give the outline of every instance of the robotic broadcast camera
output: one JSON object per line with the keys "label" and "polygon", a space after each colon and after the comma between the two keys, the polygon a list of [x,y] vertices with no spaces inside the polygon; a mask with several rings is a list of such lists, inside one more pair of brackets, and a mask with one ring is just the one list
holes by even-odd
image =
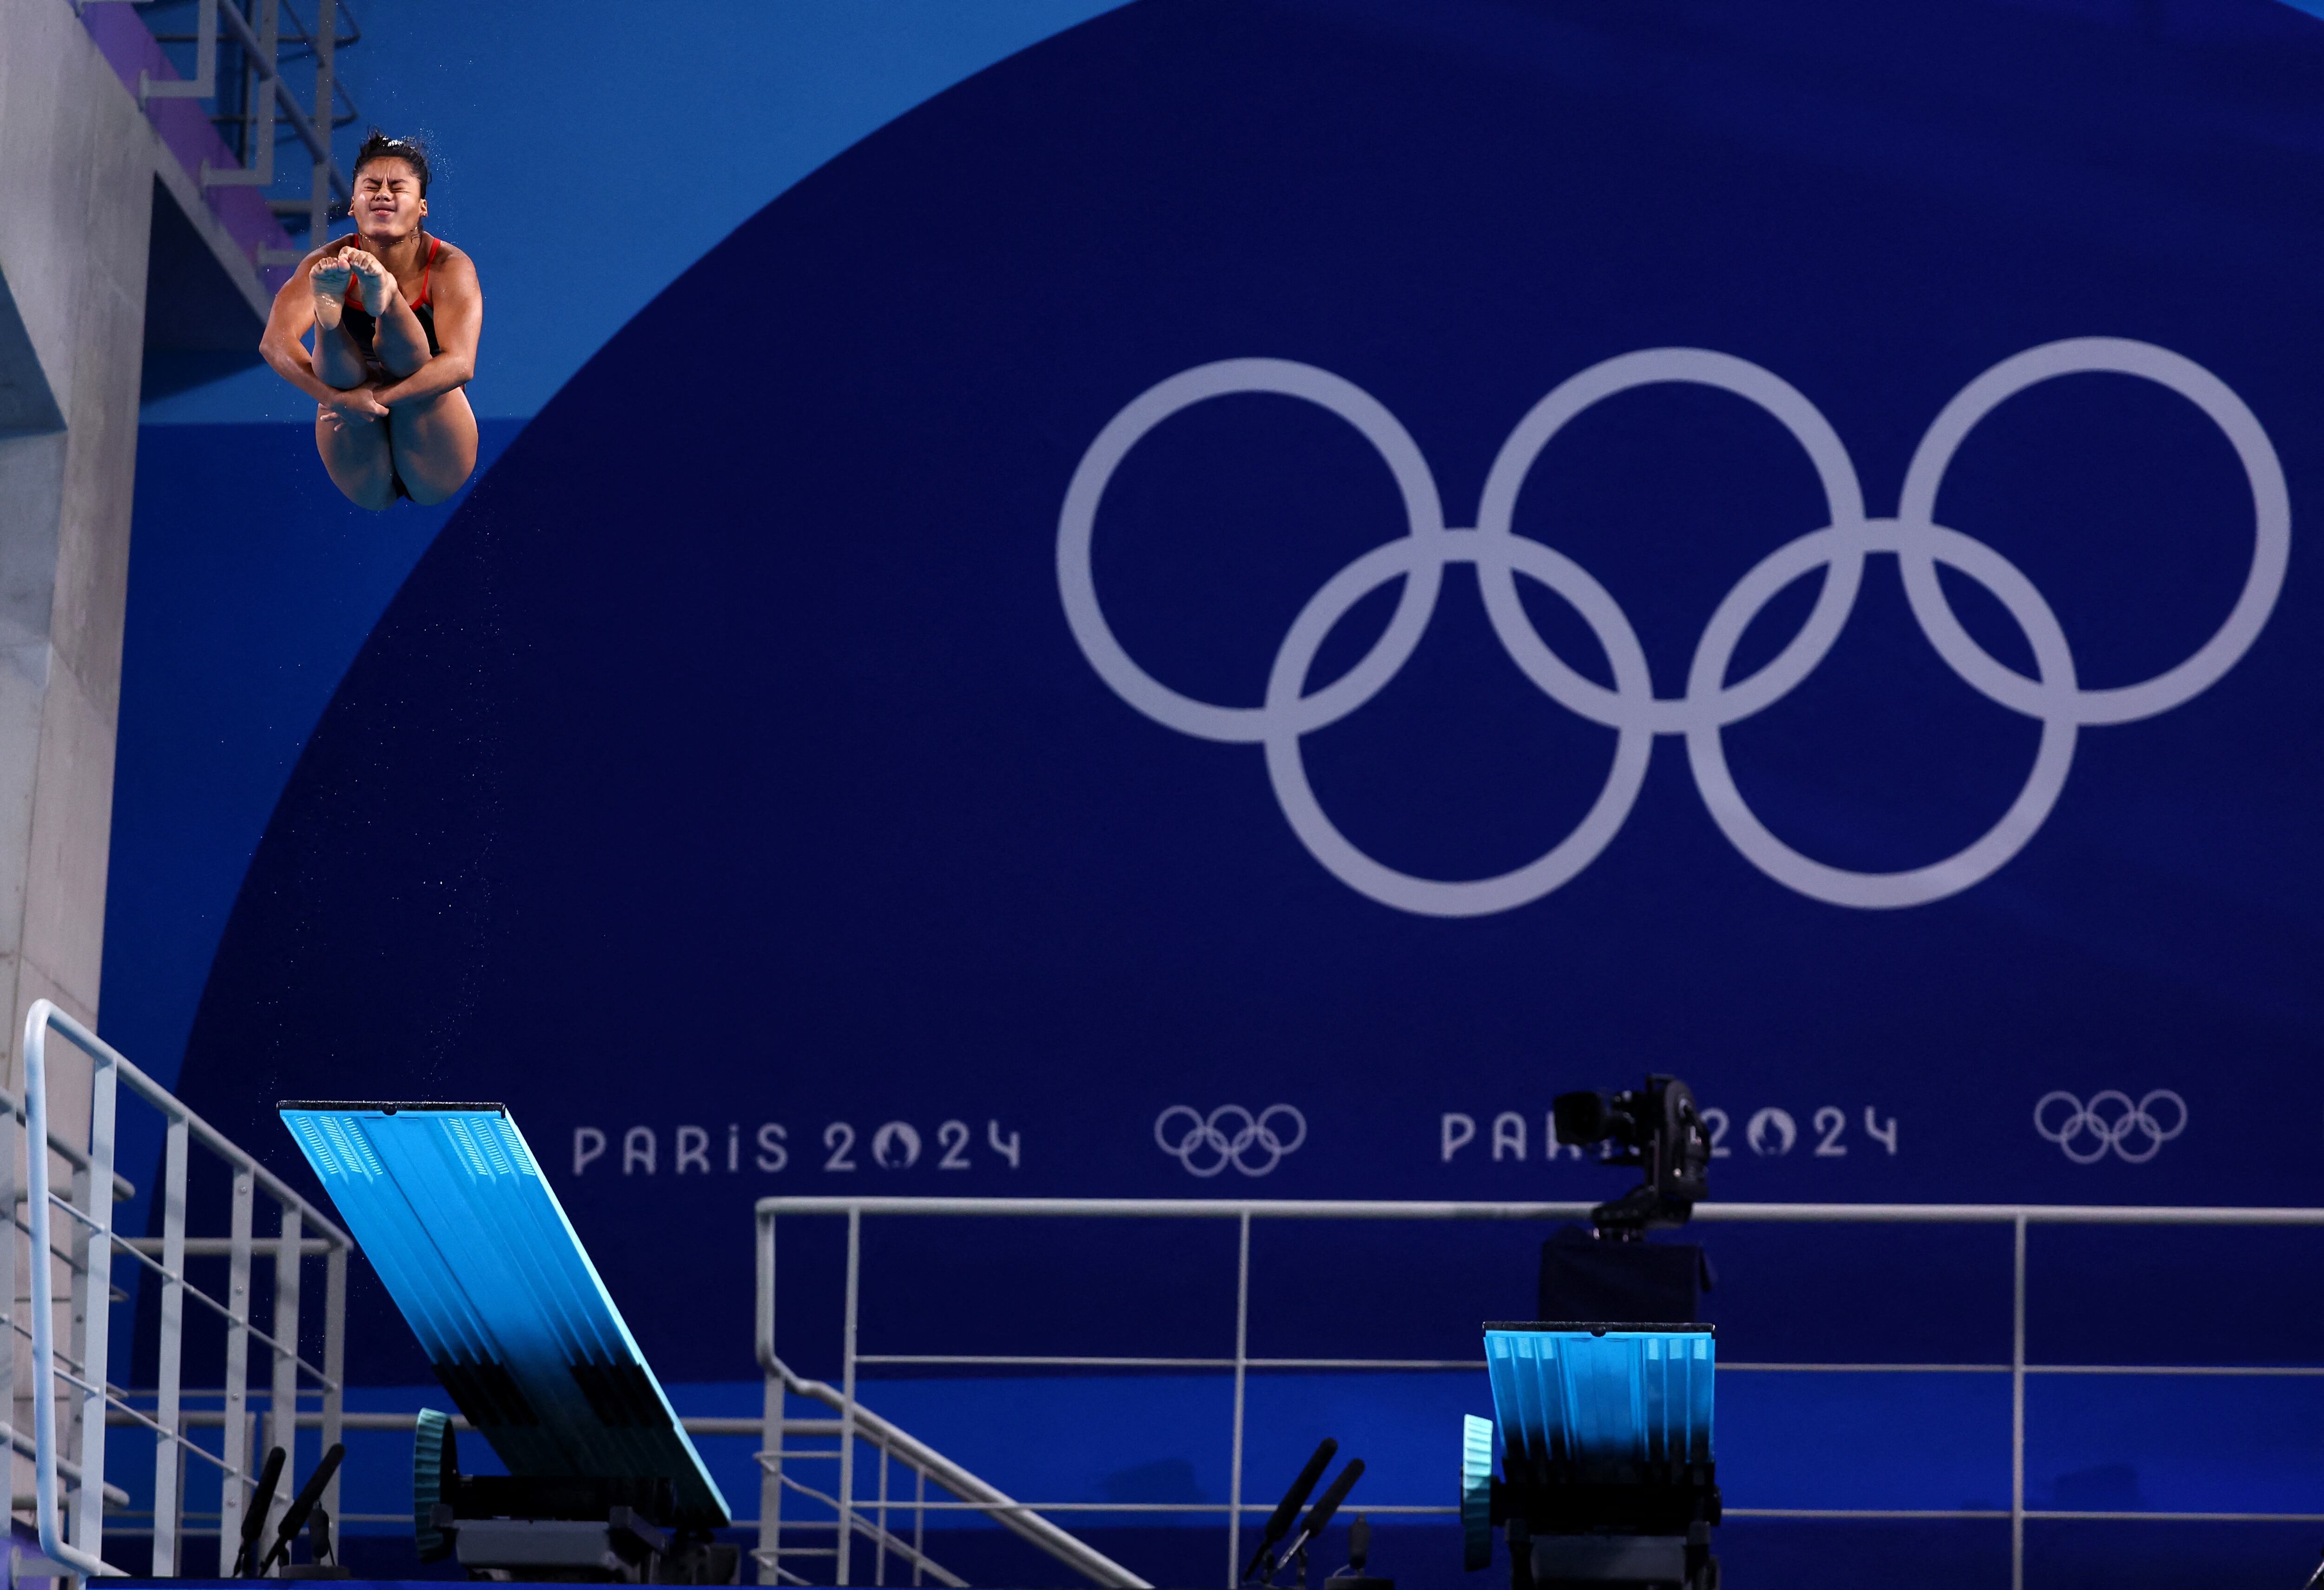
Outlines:
{"label": "robotic broadcast camera", "polygon": [[1649,1075],[1643,1088],[1628,1092],[1582,1091],[1561,1095],[1554,1100],[1554,1120],[1559,1142],[1585,1146],[1610,1142],[1620,1150],[1606,1160],[1607,1164],[1642,1169],[1646,1179],[1628,1194],[1592,1209],[1591,1219],[1600,1237],[1637,1241],[1648,1230],[1675,1228],[1688,1223],[1694,1202],[1708,1197],[1707,1173],[1712,1151],[1710,1134],[1689,1086],[1673,1076]]}
{"label": "robotic broadcast camera", "polygon": [[1572,1228],[1544,1243],[1539,1322],[1486,1325],[1485,1345],[1495,1418],[1468,1417],[1463,1428],[1461,1502],[1465,1567],[1477,1570],[1491,1563],[1496,1528],[1507,1544],[1512,1590],[1717,1590],[1720,1576],[1710,1533],[1722,1516],[1712,1446],[1715,1329],[1693,1320],[1697,1271],[1708,1277],[1698,1248],[1644,1242],[1646,1231],[1683,1226],[1707,1191],[1711,1136],[1690,1089],[1674,1077],[1652,1075],[1637,1091],[1568,1093],[1554,1101],[1555,1133],[1563,1144],[1612,1144],[1606,1162],[1643,1170],[1642,1185],[1591,1211],[1591,1230]]}

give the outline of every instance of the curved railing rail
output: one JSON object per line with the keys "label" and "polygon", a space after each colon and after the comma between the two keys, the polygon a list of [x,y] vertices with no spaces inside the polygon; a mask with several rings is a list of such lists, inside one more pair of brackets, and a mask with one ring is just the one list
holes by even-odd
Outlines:
{"label": "curved railing rail", "polygon": [[[1228,1527],[1227,1584],[1236,1580],[1243,1513],[1270,1511],[1271,1505],[1242,1500],[1245,1382],[1251,1369],[1485,1370],[1485,1361],[1259,1358],[1247,1354],[1251,1224],[1255,1220],[1547,1222],[1586,1219],[1592,1204],[1575,1202],[1480,1202],[793,1196],[758,1202],[759,1354],[768,1375],[759,1558],[767,1582],[807,1583],[780,1565],[786,1558],[835,1556],[835,1583],[849,1584],[849,1552],[781,1544],[783,1491],[809,1495],[833,1509],[841,1539],[859,1535],[889,1550],[890,1513],[985,1511],[1105,1586],[1139,1583],[1087,1545],[1051,1524],[1043,1535],[1023,1526],[1044,1512],[1225,1513]],[[1037,1217],[1232,1220],[1240,1225],[1234,1350],[1232,1356],[1107,1358],[1079,1356],[861,1353],[858,1342],[862,1220],[866,1217]],[[864,1438],[886,1457],[885,1424],[854,1400],[858,1367],[862,1365],[1203,1369],[1233,1373],[1229,1503],[1018,1503],[982,1482],[984,1497],[952,1485],[957,1502],[864,1497],[856,1486],[853,1447]],[[2030,1376],[2056,1375],[2324,1377],[2324,1367],[2029,1364],[2026,1354],[2027,1231],[2036,1225],[2324,1227],[2324,1208],[1952,1204],[1707,1203],[1696,1205],[1693,1218],[1705,1222],[1994,1225],[2014,1230],[2012,1360],[2005,1364],[1904,1364],[1720,1363],[1721,1373],[1895,1373],[2009,1375],[2012,1383],[2010,1506],[2006,1510],[1794,1509],[1727,1507],[1730,1518],[1978,1519],[2009,1522],[2013,1590],[2023,1590],[2025,1523],[2061,1521],[2324,1523],[2324,1513],[2095,1511],[2029,1509],[2025,1503],[2025,1385]],[[840,1389],[800,1378],[774,1354],[774,1223],[782,1216],[844,1216],[847,1225]],[[784,1388],[835,1408],[837,1449],[790,1453],[782,1443]],[[835,1494],[812,1490],[781,1472],[785,1456],[837,1460]],[[1376,1514],[1455,1515],[1450,1502],[1366,1506]]]}
{"label": "curved railing rail", "polygon": [[[253,1466],[245,1428],[249,1343],[255,1341],[273,1355],[268,1440],[293,1454],[300,1377],[320,1388],[322,1444],[337,1441],[342,1419],[346,1272],[353,1240],[333,1221],[83,1025],[42,998],[28,1011],[23,1032],[25,1163],[31,1326],[10,1322],[32,1339],[36,1520],[42,1551],[54,1561],[88,1576],[121,1573],[102,1558],[105,1502],[120,1493],[102,1484],[107,1423],[121,1416],[156,1436],[152,1574],[177,1574],[183,1516],[182,1470],[189,1455],[221,1470],[221,1541],[237,1535]],[[158,1384],[151,1415],[108,1382],[112,1261],[124,1255],[153,1272],[161,1284]],[[163,1229],[159,1243],[115,1235],[112,1210],[127,1191],[114,1171],[117,1097],[123,1085],[163,1115],[166,1143],[160,1191]],[[220,1454],[191,1441],[180,1396],[182,1312],[189,1299],[218,1314],[227,1324]],[[231,1235],[219,1243],[186,1235],[188,1150],[196,1143],[217,1155],[232,1171]],[[87,1148],[52,1133],[47,1036],[59,1032],[91,1060]],[[326,1262],[325,1362],[318,1366],[300,1356],[300,1258],[319,1241]],[[217,1250],[228,1260],[227,1298],[219,1299],[186,1280],[189,1248]],[[270,1253],[275,1261],[272,1329],[260,1330],[252,1322],[252,1259]],[[60,1261],[72,1277],[69,1343],[58,1347],[53,1270]],[[254,1194],[263,1190],[281,1211],[279,1237],[253,1235]],[[73,1168],[71,1197],[52,1191],[49,1153],[29,1151],[44,1143]],[[13,1296],[15,1243],[0,1243],[0,1297]],[[69,1531],[57,1496],[60,1475],[77,1490]],[[61,1211],[76,1231],[60,1248],[53,1238],[51,1211]],[[11,1396],[14,1354],[0,1354],[0,1391]],[[0,1153],[0,1183],[13,1181],[14,1154]],[[16,1188],[0,1184],[0,1203],[13,1206]],[[323,1505],[337,1513],[336,1478]],[[59,1431],[59,1400],[68,1403],[65,1429]]]}

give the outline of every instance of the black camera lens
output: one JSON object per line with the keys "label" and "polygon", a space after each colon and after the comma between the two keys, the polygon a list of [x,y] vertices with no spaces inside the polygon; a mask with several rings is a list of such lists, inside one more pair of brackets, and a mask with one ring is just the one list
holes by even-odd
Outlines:
{"label": "black camera lens", "polygon": [[1599,1142],[1611,1134],[1615,1126],[1615,1113],[1609,1095],[1596,1091],[1580,1091],[1557,1095],[1553,1102],[1553,1114],[1557,1140],[1562,1143],[1580,1145]]}

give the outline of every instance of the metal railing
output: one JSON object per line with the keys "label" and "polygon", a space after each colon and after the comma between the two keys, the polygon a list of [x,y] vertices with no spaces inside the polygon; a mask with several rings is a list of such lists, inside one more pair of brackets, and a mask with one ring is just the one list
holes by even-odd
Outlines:
{"label": "metal railing", "polygon": [[[786,1489],[824,1503],[835,1519],[790,1527],[832,1529],[838,1543],[862,1536],[884,1557],[903,1544],[887,1528],[891,1514],[912,1513],[914,1585],[921,1583],[926,1512],[977,1511],[995,1519],[1102,1586],[1140,1587],[1145,1582],[1039,1515],[1044,1513],[1224,1513],[1227,1522],[1226,1585],[1238,1580],[1243,1514],[1270,1512],[1273,1504],[1242,1499],[1246,1380],[1252,1370],[1485,1371],[1486,1361],[1256,1357],[1248,1354],[1251,1233],[1254,1220],[1547,1222],[1586,1219],[1592,1204],[1312,1200],[1029,1198],[801,1196],[768,1197],[758,1202],[758,1344],[766,1380],[759,1561],[764,1583],[810,1583],[782,1565],[788,1558],[834,1557],[835,1585],[851,1582],[847,1549],[783,1545],[781,1499]],[[1232,1355],[1171,1357],[862,1354],[858,1342],[864,1216],[1227,1219],[1239,1224]],[[858,1368],[862,1365],[1169,1369],[1231,1372],[1233,1380],[1228,1503],[1019,1502],[899,1432],[855,1400]],[[2072,1511],[2028,1508],[2025,1496],[2025,1389],[2029,1376],[2057,1375],[2316,1377],[2324,1367],[2032,1364],[2026,1356],[2027,1234],[2034,1225],[2324,1227],[2324,1209],[2003,1205],[1702,1203],[1693,1216],[1704,1222],[1997,1225],[2013,1228],[2013,1352],[2008,1364],[1831,1364],[1721,1361],[1720,1373],[1888,1373],[2008,1375],[2011,1382],[2010,1504],[2007,1509],[1725,1508],[1731,1518],[2008,1521],[2012,1590],[2024,1590],[2025,1524],[2043,1521],[2324,1523],[2324,1513]],[[775,1222],[782,1216],[844,1216],[846,1223],[840,1388],[799,1377],[775,1353]],[[869,1500],[857,1491],[853,1448],[860,1439],[881,1452],[880,1493]],[[836,1485],[828,1493],[796,1481],[782,1465],[804,1458],[837,1463]],[[838,1411],[837,1420],[786,1419],[784,1391],[816,1399]],[[886,1479],[890,1454],[920,1476],[915,1497],[890,1499]],[[1452,1516],[1460,1510],[1449,1502],[1365,1506],[1367,1513]],[[838,1447],[803,1452],[786,1446],[786,1435],[835,1434]],[[926,1501],[927,1478],[953,1492],[955,1502]]]}
{"label": "metal railing", "polygon": [[[336,51],[362,41],[361,29],[346,0],[316,0],[316,21],[310,28],[285,0],[198,0],[192,35],[158,35],[157,42],[195,45],[194,77],[158,79],[141,69],[136,88],[141,106],[161,98],[221,99],[218,60],[221,32],[239,48],[241,59],[239,109],[213,116],[212,122],[241,125],[240,166],[214,166],[205,158],[193,174],[201,189],[274,187],[278,124],[287,125],[311,158],[305,199],[269,199],[269,208],[279,217],[303,216],[308,222],[308,248],[320,245],[327,236],[335,201],[351,201],[349,179],[332,155],[331,133],[358,120],[361,115],[337,72]],[[309,103],[302,105],[283,68],[310,59],[315,73]],[[260,247],[253,262],[261,266],[297,263],[304,250]],[[102,3],[156,4],[158,0],[75,0],[76,7]],[[351,31],[341,32],[342,11]]]}
{"label": "metal railing", "polygon": [[[36,1521],[43,1553],[83,1576],[120,1573],[102,1558],[106,1502],[123,1493],[103,1484],[106,1427],[119,1419],[152,1431],[155,1439],[152,1574],[177,1575],[182,1539],[189,1534],[184,1503],[185,1461],[189,1455],[220,1470],[220,1544],[238,1535],[251,1483],[249,1346],[254,1340],[272,1356],[263,1446],[281,1446],[292,1461],[274,1500],[282,1508],[292,1488],[300,1397],[318,1395],[322,1446],[338,1441],[342,1425],[346,1267],[353,1243],[340,1227],[85,1027],[44,999],[28,1011],[23,1036],[26,1094],[23,1111],[32,1321],[8,1323],[32,1341]],[[128,1195],[114,1173],[118,1094],[123,1085],[161,1114],[166,1128],[159,1195],[162,1230],[159,1239],[124,1238],[113,1232],[114,1204]],[[115,1258],[129,1258],[159,1280],[158,1379],[146,1409],[109,1381],[112,1304],[125,1298],[111,1282]],[[220,1317],[226,1328],[218,1454],[196,1443],[188,1432],[208,1420],[187,1407],[181,1369],[185,1308],[189,1300]],[[86,1054],[91,1064],[86,1147],[52,1132],[47,1039],[53,1031]],[[232,1178],[229,1234],[220,1239],[187,1235],[189,1150],[198,1143],[224,1161]],[[301,1257],[318,1251],[326,1264],[322,1364],[300,1357]],[[188,1257],[225,1257],[227,1297],[217,1298],[187,1280]],[[272,1311],[266,1330],[253,1323],[253,1261],[272,1258]],[[276,1237],[254,1234],[254,1197],[262,1190],[281,1211]],[[69,1325],[59,1348],[53,1271],[69,1273]],[[0,1298],[14,1297],[17,1243],[0,1243]],[[0,1201],[16,1202],[14,1145],[0,1152]],[[0,1404],[14,1407],[14,1354],[0,1354]],[[69,1197],[51,1190],[51,1152],[72,1169]],[[60,1508],[59,1479],[76,1491],[69,1530]],[[53,1239],[51,1210],[64,1214],[69,1229],[62,1243]],[[336,1475],[322,1505],[337,1513]],[[65,1402],[65,1428],[58,1429],[59,1400]]]}
{"label": "metal railing", "polygon": [[[859,1535],[872,1541],[879,1557],[875,1578],[884,1581],[885,1558],[894,1554],[911,1567],[915,1586],[928,1576],[947,1586],[963,1587],[966,1582],[925,1556],[925,1513],[955,1507],[982,1512],[1100,1585],[1122,1590],[1152,1590],[1145,1580],[1039,1514],[1068,1509],[1022,1503],[865,1408],[854,1398],[862,1208],[892,1200],[777,1199],[758,1205],[757,1345],[765,1382],[758,1548],[752,1552],[765,1583],[809,1583],[781,1567],[784,1557],[833,1557],[836,1584],[849,1584],[851,1539]],[[781,1360],[775,1348],[774,1207],[828,1204],[848,1214],[848,1252],[844,1306],[845,1359],[842,1388],[800,1376]],[[833,1547],[783,1547],[782,1496],[787,1488],[833,1508]],[[915,1475],[915,1499],[909,1509],[917,1517],[909,1544],[887,1529],[890,1468],[899,1460]],[[853,1506],[854,1448],[862,1440],[880,1454],[879,1504],[869,1516]],[[784,1472],[785,1462],[836,1461],[836,1496]],[[787,1417],[786,1393],[817,1401],[839,1413],[837,1419],[796,1419]],[[789,1437],[835,1437],[836,1447],[822,1450],[792,1448]],[[931,1478],[958,1499],[953,1503],[927,1501],[927,1484]]]}

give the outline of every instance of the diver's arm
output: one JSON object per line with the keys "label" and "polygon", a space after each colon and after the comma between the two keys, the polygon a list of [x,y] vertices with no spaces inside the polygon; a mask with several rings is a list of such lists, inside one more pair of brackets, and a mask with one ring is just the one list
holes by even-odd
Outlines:
{"label": "diver's arm", "polygon": [[330,250],[319,247],[308,254],[276,294],[258,347],[263,358],[281,376],[301,392],[327,405],[364,407],[362,388],[350,392],[332,387],[314,374],[310,356],[301,338],[316,326],[310,274],[315,264]]}
{"label": "diver's arm", "polygon": [[439,351],[410,376],[378,390],[376,396],[387,407],[429,399],[467,384],[474,376],[482,321],[482,293],[473,263],[464,254],[456,254],[438,264],[429,293]]}

